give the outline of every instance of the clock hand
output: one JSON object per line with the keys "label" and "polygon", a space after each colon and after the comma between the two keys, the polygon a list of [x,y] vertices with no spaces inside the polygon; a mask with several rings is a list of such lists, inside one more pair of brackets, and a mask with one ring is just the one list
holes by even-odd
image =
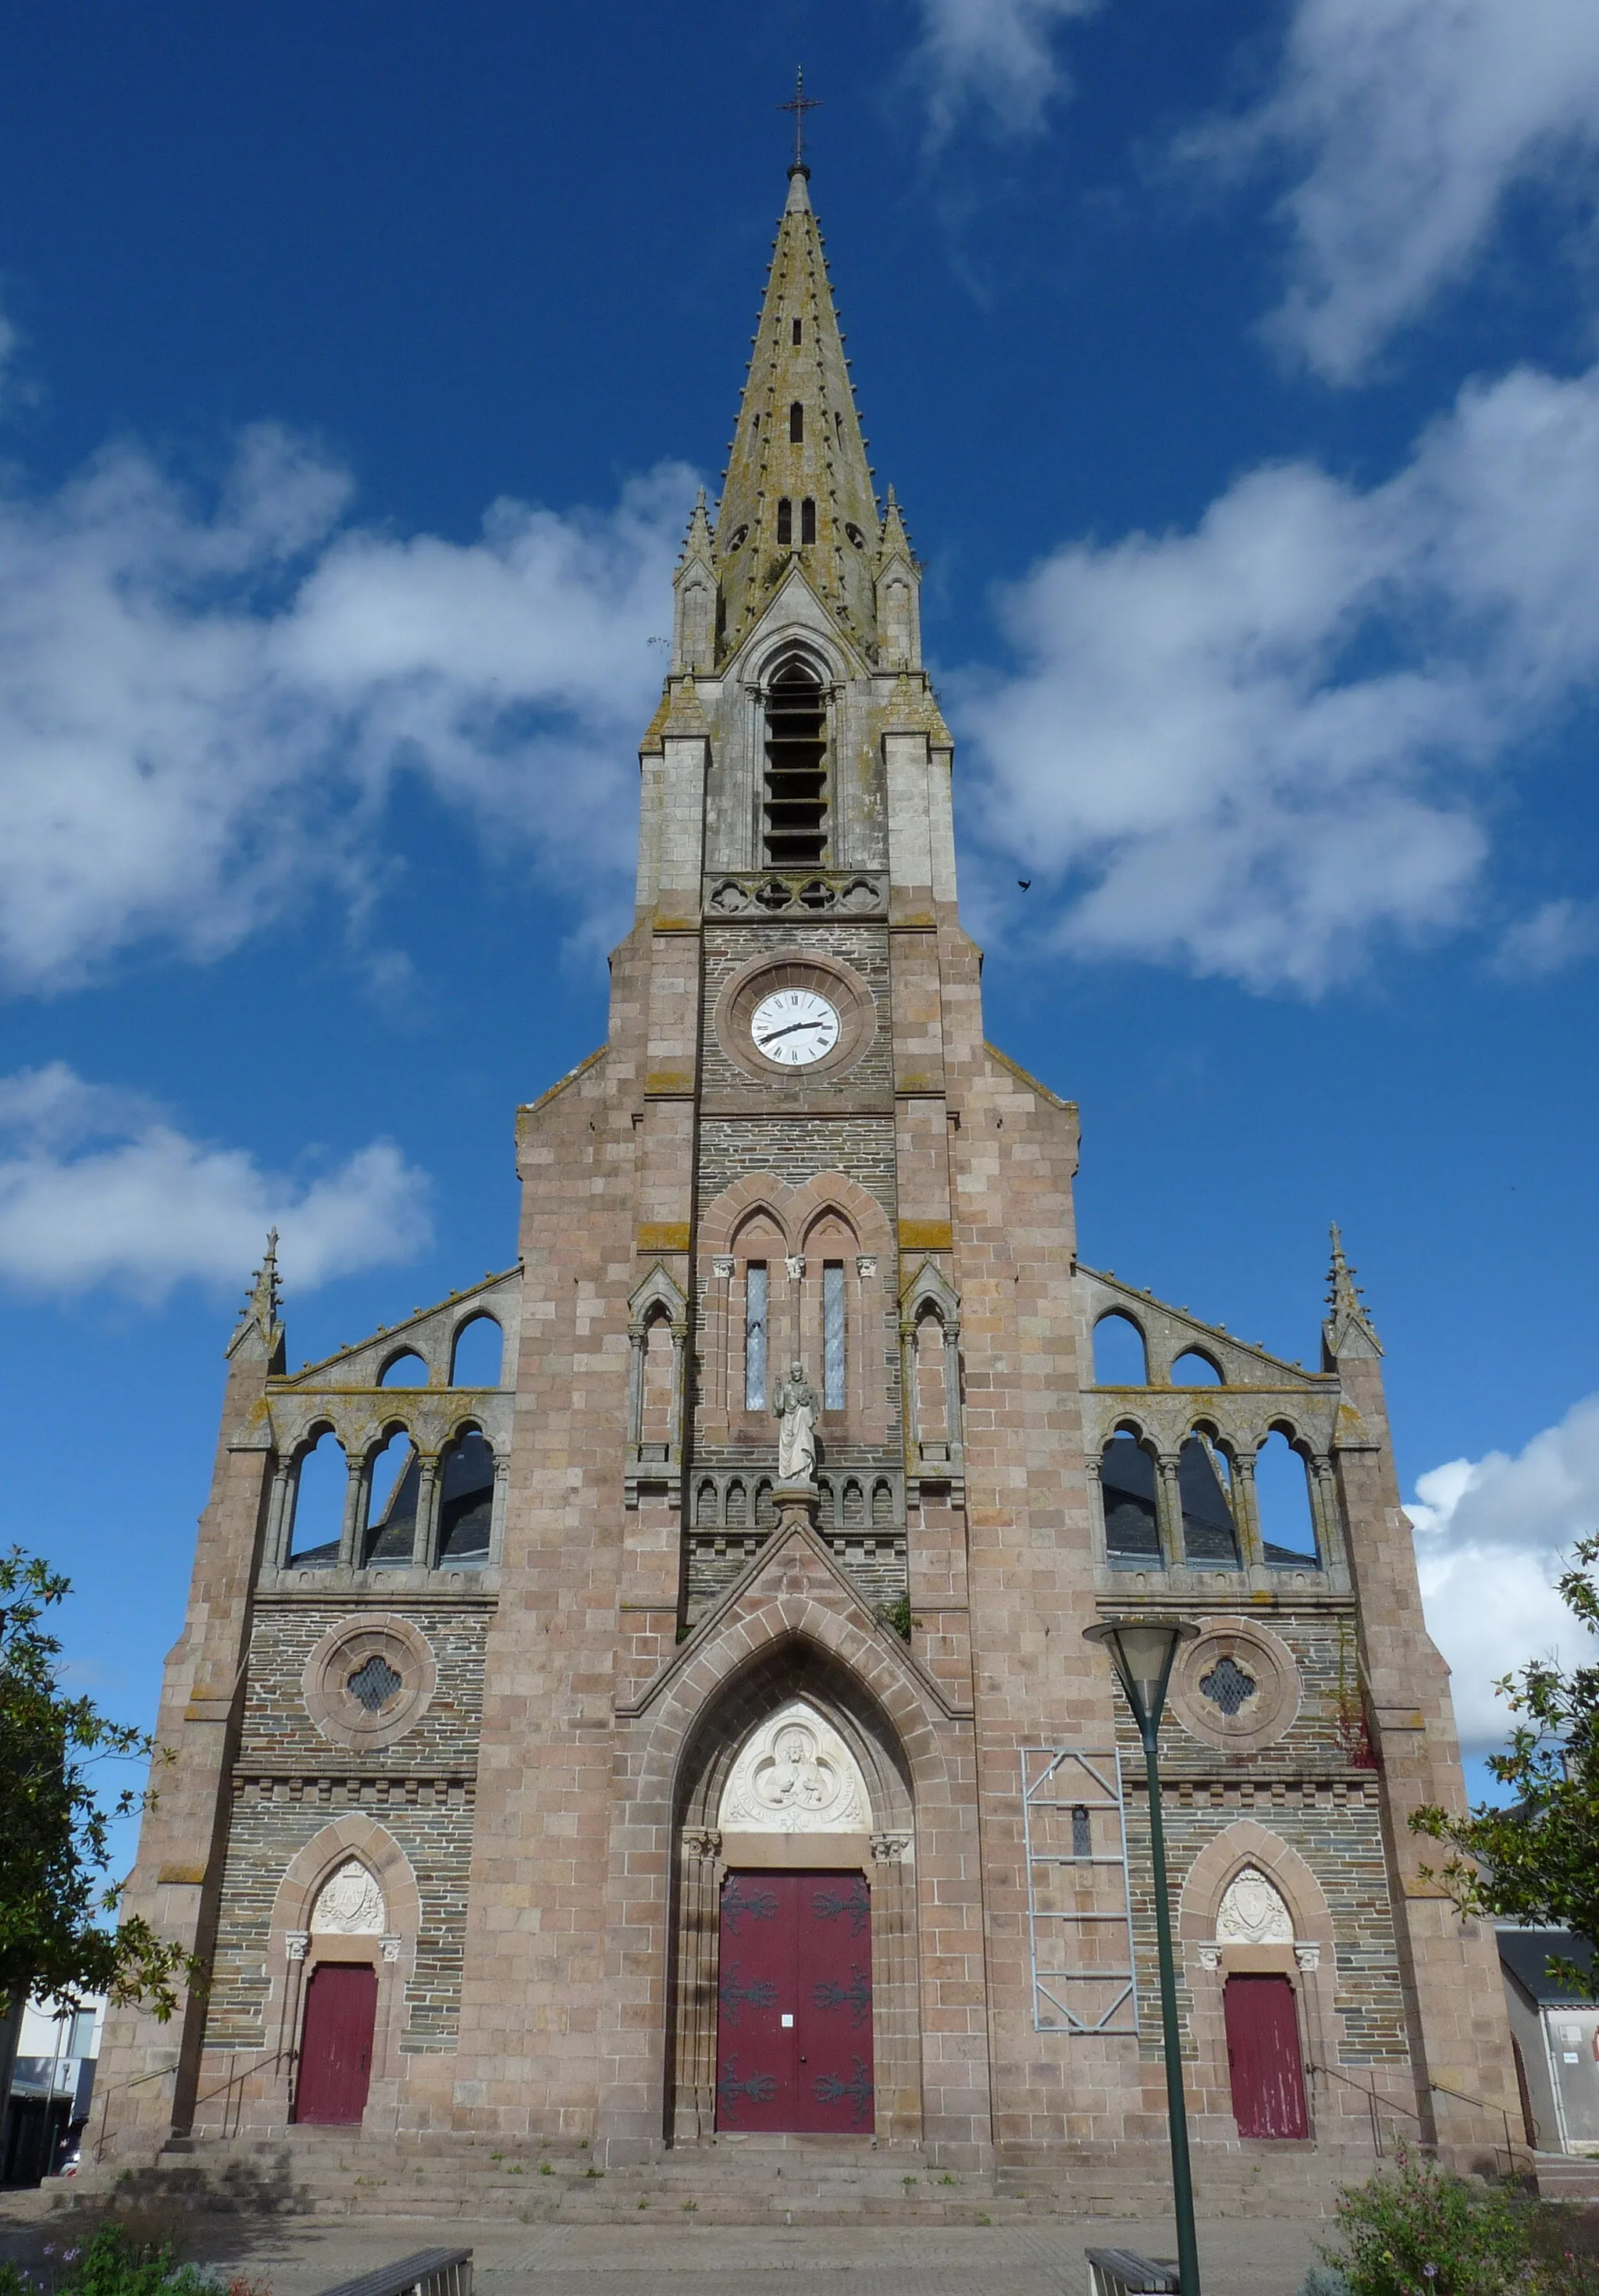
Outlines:
{"label": "clock hand", "polygon": [[800,1030],[826,1027],[825,1021],[818,1019],[806,1019],[791,1023],[756,1040],[763,1047],[787,1035]]}

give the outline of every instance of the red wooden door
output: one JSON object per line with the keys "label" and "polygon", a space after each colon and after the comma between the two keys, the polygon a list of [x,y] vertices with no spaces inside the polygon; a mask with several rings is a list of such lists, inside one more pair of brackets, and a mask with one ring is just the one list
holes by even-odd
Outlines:
{"label": "red wooden door", "polygon": [[859,1872],[739,1872],[728,1874],[721,1895],[717,2127],[725,2130],[873,2134],[873,2105],[870,1892]]}
{"label": "red wooden door", "polygon": [[1224,2006],[1234,2111],[1241,2136],[1263,2138],[1304,2138],[1309,2132],[1296,2007],[1292,1988],[1287,1976],[1250,1974],[1228,1977],[1225,1986]]}
{"label": "red wooden door", "polygon": [[369,2088],[377,1997],[377,1974],[370,1964],[320,1964],[314,1969],[307,1988],[295,2116],[300,2123],[358,2124],[362,2119]]}

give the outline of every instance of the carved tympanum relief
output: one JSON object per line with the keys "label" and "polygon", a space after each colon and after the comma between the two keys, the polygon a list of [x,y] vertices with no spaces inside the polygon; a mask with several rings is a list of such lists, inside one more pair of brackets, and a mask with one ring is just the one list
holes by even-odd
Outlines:
{"label": "carved tympanum relief", "polygon": [[872,1824],[869,1796],[857,1761],[839,1735],[806,1701],[791,1701],[754,1731],[737,1758],[722,1795],[717,1824],[725,1831],[767,1833],[865,1833]]}
{"label": "carved tympanum relief", "polygon": [[329,1878],[318,1895],[311,1919],[311,1931],[353,1936],[382,1935],[386,1927],[386,1910],[382,1895],[374,1876],[357,1860],[350,1859]]}
{"label": "carved tympanum relief", "polygon": [[1267,1876],[1254,1866],[1245,1866],[1234,1878],[1224,1894],[1217,1918],[1216,1939],[1222,1944],[1286,1944],[1293,1942],[1294,1930],[1291,1911],[1281,1894]]}

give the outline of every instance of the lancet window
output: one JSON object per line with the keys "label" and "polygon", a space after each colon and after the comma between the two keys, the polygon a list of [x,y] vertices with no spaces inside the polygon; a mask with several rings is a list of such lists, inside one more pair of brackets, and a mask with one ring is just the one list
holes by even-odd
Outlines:
{"label": "lancet window", "polygon": [[840,1261],[826,1261],[823,1270],[823,1328],[824,1410],[842,1412],[847,1403],[846,1371],[847,1323],[844,1267]]}
{"label": "lancet window", "polygon": [[1230,1462],[1208,1437],[1197,1431],[1185,1439],[1179,1453],[1177,1481],[1181,1507],[1184,1558],[1191,1563],[1236,1569],[1240,1559]]}
{"label": "lancet window", "polygon": [[1107,1555],[1111,1564],[1158,1566],[1161,1559],[1154,1460],[1136,1436],[1126,1431],[1117,1433],[1106,1446],[1101,1460],[1101,1483]]}
{"label": "lancet window", "polygon": [[381,1449],[373,1456],[368,1472],[367,1505],[362,1558],[365,1566],[407,1566],[414,1559],[421,1481],[420,1463],[415,1445],[402,1429],[390,1433]]}
{"label": "lancet window", "polygon": [[456,1569],[479,1567],[488,1562],[490,1547],[496,1467],[493,1452],[480,1431],[469,1428],[442,1454],[439,1509],[438,1560],[440,1568]]}
{"label": "lancet window", "polygon": [[767,1402],[768,1341],[770,1306],[769,1270],[766,1262],[751,1260],[745,1267],[744,1359],[744,1403],[746,1411],[765,1412]]}

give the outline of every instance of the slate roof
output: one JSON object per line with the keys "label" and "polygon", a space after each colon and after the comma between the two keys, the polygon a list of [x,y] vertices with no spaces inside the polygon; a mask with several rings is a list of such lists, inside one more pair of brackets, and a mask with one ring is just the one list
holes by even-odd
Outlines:
{"label": "slate roof", "polygon": [[1586,1998],[1557,1982],[1549,1973],[1546,1963],[1551,1954],[1567,1959],[1584,1970],[1593,1967],[1594,1947],[1565,1930],[1501,1930],[1496,1933],[1500,1961],[1526,1995],[1538,2007],[1583,2002]]}

